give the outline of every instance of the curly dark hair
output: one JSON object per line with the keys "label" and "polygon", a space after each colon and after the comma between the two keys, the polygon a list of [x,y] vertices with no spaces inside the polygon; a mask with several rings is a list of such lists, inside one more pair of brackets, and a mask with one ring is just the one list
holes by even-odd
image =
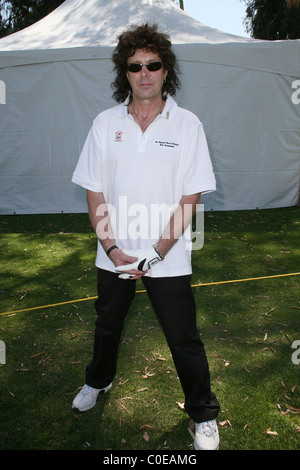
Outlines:
{"label": "curly dark hair", "polygon": [[138,26],[133,26],[127,31],[118,36],[118,43],[114,51],[112,58],[114,65],[114,71],[118,74],[111,86],[115,90],[112,97],[119,103],[124,102],[129,94],[131,100],[131,88],[126,75],[126,68],[128,58],[133,56],[138,49],[146,49],[158,54],[163,64],[163,66],[168,72],[166,79],[163,85],[162,92],[163,99],[165,100],[167,95],[175,96],[176,90],[180,88],[180,82],[177,75],[180,71],[176,57],[172,49],[172,45],[169,36],[166,34],[158,32],[157,25],[150,25],[146,24]]}

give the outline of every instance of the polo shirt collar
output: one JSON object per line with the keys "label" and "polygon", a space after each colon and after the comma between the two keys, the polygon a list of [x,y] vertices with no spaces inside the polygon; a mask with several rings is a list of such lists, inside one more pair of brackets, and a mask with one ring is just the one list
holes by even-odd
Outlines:
{"label": "polo shirt collar", "polygon": [[[167,98],[165,106],[160,116],[166,119],[174,119],[175,117],[178,105],[172,97],[168,95]],[[122,119],[128,116],[128,108],[129,96],[124,102],[117,106],[116,107],[116,115],[117,117]]]}

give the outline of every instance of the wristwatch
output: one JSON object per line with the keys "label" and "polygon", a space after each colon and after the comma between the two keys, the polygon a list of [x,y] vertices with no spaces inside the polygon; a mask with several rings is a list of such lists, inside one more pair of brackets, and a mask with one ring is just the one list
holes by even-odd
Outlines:
{"label": "wristwatch", "polygon": [[158,251],[157,245],[153,245],[153,247],[158,256],[159,256],[160,260],[163,260],[164,258],[164,257],[159,250]]}

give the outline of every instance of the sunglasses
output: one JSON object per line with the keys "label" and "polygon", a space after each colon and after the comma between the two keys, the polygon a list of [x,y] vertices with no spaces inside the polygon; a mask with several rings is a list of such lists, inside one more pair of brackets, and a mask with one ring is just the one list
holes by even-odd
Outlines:
{"label": "sunglasses", "polygon": [[154,72],[160,70],[162,67],[162,63],[160,62],[150,62],[152,63],[145,64],[135,63],[131,63],[127,64],[127,69],[129,72],[136,73],[141,71],[144,64],[145,67],[146,65],[147,70],[151,72]]}

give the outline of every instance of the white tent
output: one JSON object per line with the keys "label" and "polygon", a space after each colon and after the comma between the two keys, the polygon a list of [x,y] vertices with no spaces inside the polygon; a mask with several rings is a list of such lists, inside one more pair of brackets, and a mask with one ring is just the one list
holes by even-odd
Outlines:
{"label": "white tent", "polygon": [[217,191],[204,197],[206,211],[281,207],[295,205],[299,197],[300,159],[300,104],[291,98],[295,92],[291,85],[300,77],[300,41],[258,41],[227,34],[204,25],[185,14],[170,0],[67,0],[48,16],[30,27],[0,40],[0,126],[0,214],[83,212],[87,210],[84,190],[71,183],[71,177],[84,141],[93,119],[100,111],[114,104],[110,85],[113,79],[111,57],[117,35],[133,23],[156,22],[161,30],[170,34],[182,71],[181,77],[182,87],[176,98],[178,104],[196,113],[204,124],[217,179]]}

